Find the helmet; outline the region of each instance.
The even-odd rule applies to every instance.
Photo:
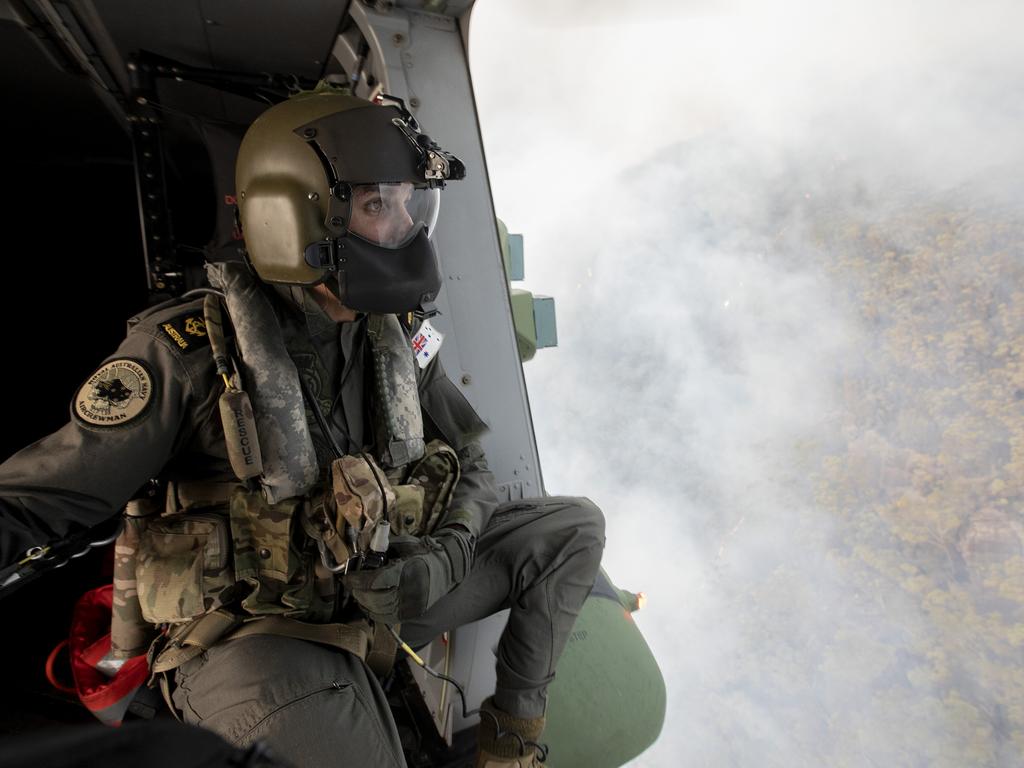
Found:
[[[251,125],[242,140],[235,169],[239,212],[250,264],[263,282],[306,286],[326,282],[347,307],[359,311],[390,313],[429,308],[441,285],[435,251],[429,237],[436,222],[440,190],[446,181],[464,177],[464,165],[420,132],[417,123],[400,100],[386,106],[362,100],[324,82],[314,90],[302,92],[268,109]]]

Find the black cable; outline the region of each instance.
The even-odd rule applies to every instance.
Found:
[[[342,458],[344,455],[331,430],[324,415],[319,406],[319,403],[309,390],[307,383],[301,374],[298,376],[300,385],[305,401],[312,411],[319,426],[334,453],[336,458]]]
[[[369,468],[377,483],[380,491],[382,503],[382,512],[383,520],[390,524],[389,512],[387,502],[387,496],[382,482],[380,478],[377,474],[378,470],[370,457],[364,452],[360,452],[359,456],[362,458]]]

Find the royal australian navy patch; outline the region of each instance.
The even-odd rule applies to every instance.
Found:
[[[188,353],[207,346],[209,342],[203,314],[186,314],[159,324],[158,327],[180,351]]]
[[[145,414],[153,399],[153,379],[147,367],[140,361],[128,359],[117,359],[105,364],[84,383],[75,396],[73,411],[77,417],[87,425],[104,427],[127,425]]]

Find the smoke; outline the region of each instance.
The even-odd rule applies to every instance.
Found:
[[[589,495],[609,519],[605,568],[624,588],[647,591],[651,603],[637,618],[663,669],[669,693],[668,727],[638,766],[1011,765],[1024,756],[1024,685],[1018,666],[1024,635],[1024,564],[1019,553],[1024,433],[1019,403],[1024,394],[1021,234],[1024,103],[1024,6],[1010,2],[789,3],[718,2],[633,4],[603,2],[478,4],[471,32],[471,60],[496,207],[511,230],[525,233],[527,288],[557,297],[559,349],[541,351],[525,368],[548,491]]]

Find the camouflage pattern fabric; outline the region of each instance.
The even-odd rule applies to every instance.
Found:
[[[136,569],[141,536],[147,525],[147,517],[157,512],[155,505],[148,500],[134,500],[129,503],[125,513],[124,526],[114,545],[114,567],[112,597],[111,654],[114,659],[128,659],[143,653],[157,634],[155,628],[143,618],[139,600]]]
[[[332,464],[332,499],[335,515],[323,539],[341,564],[352,554],[345,544],[343,534],[348,524],[357,532],[360,552],[367,549],[376,522],[381,519],[386,507],[393,535],[423,536],[435,530],[449,504],[460,475],[459,461],[453,449],[442,441],[434,440],[426,446],[423,457],[407,470],[404,484],[393,484],[369,455],[345,456]]]
[[[454,450],[441,440],[433,440],[426,447],[424,456],[410,471],[406,481],[410,486],[422,488],[424,492],[422,522],[421,529],[409,532],[419,536],[433,533],[449,508],[452,496],[461,476],[460,463]]]
[[[415,362],[409,340],[396,316],[371,314],[368,320],[367,331],[372,351],[375,387],[375,428],[381,465],[387,468],[403,466],[422,457],[424,450],[423,425],[418,391]]]
[[[395,505],[395,494],[386,476],[371,456],[365,454],[344,456],[332,463],[332,498],[336,513],[334,524],[339,533],[344,532],[346,523],[358,533],[357,544],[360,551],[368,551],[376,522],[385,517],[385,510],[391,518],[391,511]]]
[[[297,371],[288,354],[276,315],[263,289],[243,263],[207,264],[207,275],[212,285],[224,291],[226,304],[235,329],[237,343],[241,352],[244,379],[255,409],[264,470],[262,481],[264,492],[270,504],[289,498],[306,495],[317,481],[319,474],[318,463],[306,419],[303,397]]]
[[[317,556],[315,546],[303,537],[301,526],[293,525],[306,515],[307,502],[300,498],[287,499],[276,504],[268,504],[261,494],[247,491],[239,486],[230,500],[230,525],[234,551],[234,574],[238,581],[247,585],[250,591],[241,601],[242,609],[253,615],[279,614],[314,622],[329,621],[333,607],[333,592],[326,592],[316,573]],[[293,530],[297,538],[293,542]]]
[[[423,529],[424,511],[424,487],[417,485],[399,485],[394,487],[396,499],[391,520],[393,533],[397,535],[407,535],[418,536]]]
[[[203,311],[206,328],[217,373],[226,373],[230,371],[228,354],[224,335],[223,316],[220,298],[208,293],[204,298]]]
[[[227,521],[221,513],[207,512],[151,518],[140,536],[136,572],[138,595],[142,617],[152,624],[179,623],[216,609],[227,601],[235,581],[231,557]]]
[[[426,445],[423,458],[408,469],[404,483],[394,487],[396,496],[395,513],[391,516],[393,533],[421,536],[433,533],[442,519],[450,504],[452,496],[460,478],[460,464],[455,451],[441,440],[433,440]]]

